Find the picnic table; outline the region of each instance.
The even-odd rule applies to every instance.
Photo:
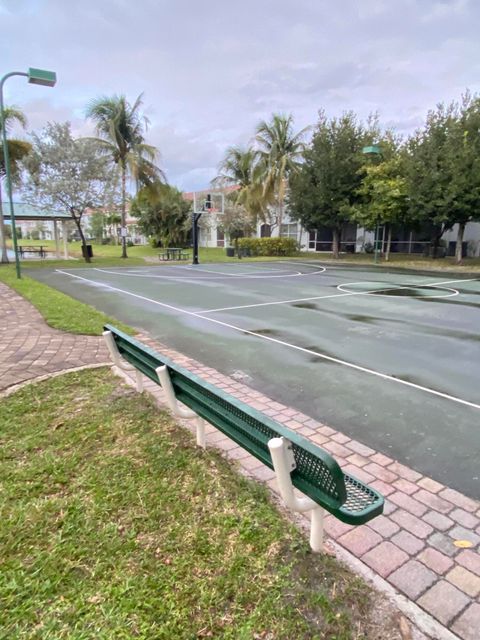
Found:
[[[41,246],[18,246],[18,250],[20,254],[21,258],[22,256],[23,258],[26,253],[39,254],[40,258],[45,258],[47,253],[46,249],[44,246],[40,245]]]
[[[190,256],[188,252],[181,248],[174,247],[167,248],[159,254],[159,260],[188,260]]]

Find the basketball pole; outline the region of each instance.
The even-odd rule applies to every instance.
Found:
[[[203,212],[195,212],[195,210],[192,214],[192,230],[193,250],[193,254],[192,265],[199,265],[198,254],[198,222]]]

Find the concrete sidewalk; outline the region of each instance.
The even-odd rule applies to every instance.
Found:
[[[272,400],[259,392],[152,340],[145,334],[137,338],[215,385],[301,434],[332,453],[344,470],[377,488],[386,497],[385,514],[365,525],[354,528],[328,516],[325,522],[326,532],[335,543],[338,556],[392,597],[400,608],[429,637],[435,640],[451,639],[476,640],[480,637],[480,504],[295,410]],[[0,391],[5,391],[21,383],[83,366],[99,365],[110,360],[102,338],[74,335],[51,329],[32,305],[0,282]],[[207,442],[224,450],[230,458],[236,460],[244,471],[276,490],[273,472],[213,427],[207,427]],[[159,386],[146,379],[144,388],[162,402],[162,394]],[[467,541],[471,548],[456,547],[457,541]]]

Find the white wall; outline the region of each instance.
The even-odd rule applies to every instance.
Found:
[[[464,241],[468,242],[468,256],[472,257],[476,257],[480,256],[480,223],[476,222],[471,222],[466,225],[464,236]],[[454,225],[454,227],[449,231],[445,233],[443,237],[447,243],[457,240],[458,225]]]

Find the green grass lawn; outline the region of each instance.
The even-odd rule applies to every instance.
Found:
[[[23,274],[22,279],[17,279],[14,265],[1,265],[0,270],[0,280],[12,288],[29,301],[36,307],[46,321],[51,327],[76,334],[101,335],[105,323],[113,323],[117,326],[123,325],[125,331],[133,335],[135,331],[117,320],[110,317],[88,305],[80,302],[58,291]]]
[[[453,257],[438,259],[426,258],[420,255],[396,254],[391,254],[389,263],[380,258],[377,268],[402,268],[420,270],[463,272],[480,272],[480,258],[466,258],[460,266],[455,265]],[[158,259],[159,249],[153,248],[149,245],[127,247],[128,259],[120,258],[122,248],[118,245],[104,245],[92,243],[94,257],[91,266],[133,266],[144,265],[147,261],[162,264]],[[27,260],[22,262],[23,266],[30,268],[54,267],[71,268],[88,266],[82,257],[80,242],[68,243],[69,255],[77,260]],[[343,263],[374,266],[374,258],[372,254],[342,254],[339,260],[334,260],[330,253],[304,252],[297,253],[292,259],[309,260],[319,260],[323,262]],[[225,248],[199,248],[199,262],[237,262],[239,258],[230,258],[226,256]],[[40,241],[26,240],[19,242],[35,246],[42,245],[54,251],[55,241]],[[243,258],[242,261],[261,261],[284,260],[284,257],[262,257],[258,258]]]
[[[12,640],[28,639],[109,640],[116,639],[175,640],[205,638],[240,640],[348,640],[400,638],[391,614],[379,613],[373,600],[380,597],[332,558],[311,554],[305,538],[277,512],[263,487],[238,475],[219,453],[195,448],[191,435],[145,397],[124,386],[106,369],[69,374],[27,387],[2,400],[0,419],[0,471],[1,483],[0,522],[0,637]]]

